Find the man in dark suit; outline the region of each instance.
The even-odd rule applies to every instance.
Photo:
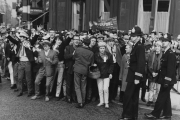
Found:
[[[143,74],[145,71],[145,49],[141,42],[140,43],[141,37],[141,33],[142,35],[141,29],[137,26],[135,26],[132,30],[131,37],[131,41],[134,43],[134,47],[132,49],[130,56],[130,61],[127,78],[127,85],[124,96],[123,105],[123,109],[122,118],[119,119],[121,120],[137,120],[138,118],[138,107],[139,97],[140,83],[143,79]]]
[[[35,86],[35,96],[34,96],[30,99],[34,100],[38,98],[39,98],[40,94],[40,91],[39,86],[45,75],[46,77],[46,94],[45,101],[49,101],[49,98],[50,86],[52,83],[53,77],[55,70],[55,66],[58,62],[58,59],[57,52],[54,51],[50,49],[50,44],[52,44],[48,41],[46,39],[43,43],[43,46],[44,50],[40,51],[38,57],[39,64],[40,63],[42,63],[42,65],[39,70],[38,73],[37,77],[36,75]]]
[[[74,36],[72,40],[72,45],[67,46],[65,49],[64,57],[65,61],[65,65],[66,79],[66,98],[68,103],[71,103],[73,99],[75,101],[76,101],[75,96],[74,82],[73,67],[75,60],[74,62],[73,55],[74,53],[76,48],[78,47],[80,39],[79,40],[79,36]]]
[[[74,56],[73,56],[75,60],[74,68],[73,72],[74,70],[74,79],[75,89],[77,97],[78,103],[76,107],[78,108],[82,108],[84,106],[86,94],[86,87],[87,81],[86,77],[87,79],[88,70],[89,66],[93,64],[94,60],[94,54],[89,48],[90,40],[87,38],[85,38],[82,43],[83,43],[83,46],[82,47],[78,47],[75,51]]]
[[[23,82],[22,82],[24,78],[24,75],[27,82],[28,93],[28,97],[31,96],[32,96],[33,92],[31,73],[31,62],[35,61],[34,60],[34,57],[33,52],[31,48],[36,42],[39,35],[39,32],[36,33],[35,37],[30,41],[29,40],[29,36],[25,30],[21,30],[16,34],[18,35],[20,40],[18,41],[9,35],[7,35],[7,37],[10,41],[16,45],[17,45],[17,52],[16,56],[19,58],[18,62],[19,60],[18,71],[18,78],[19,88],[20,94],[19,92],[18,97],[23,95]],[[41,28],[38,28],[38,32],[39,30],[40,31]]]
[[[161,84],[160,92],[159,92],[157,100],[155,104],[154,110],[151,113],[147,114],[146,112],[145,116],[146,118],[151,119],[157,119],[160,117],[160,119],[171,119],[172,114],[171,101],[170,96],[170,92],[176,82],[177,82],[176,77],[176,58],[175,54],[171,49],[171,37],[168,33],[166,36],[165,34],[165,38],[162,38],[163,45],[164,51],[165,49],[163,56],[162,54],[161,62],[161,66],[159,74],[159,79],[158,77],[157,83]],[[163,112],[162,116],[160,116],[161,114],[162,110]]]

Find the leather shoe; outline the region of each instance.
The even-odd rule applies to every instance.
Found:
[[[147,119],[158,119],[150,113],[146,113],[144,114]]]
[[[160,119],[171,119],[171,116],[161,116]]]
[[[76,106],[76,108],[83,108],[85,106],[81,103],[78,103]]]
[[[20,93],[16,96],[19,97],[23,95],[23,93]]]

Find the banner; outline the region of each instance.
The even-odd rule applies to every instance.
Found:
[[[117,21],[117,17],[113,17],[115,18],[110,18],[107,20],[101,20],[97,22],[93,21],[94,22],[89,22],[89,26],[95,28],[95,29],[104,30],[117,30],[118,28]]]

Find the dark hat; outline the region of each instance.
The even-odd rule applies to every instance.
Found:
[[[164,34],[164,37],[162,38],[162,42],[171,42],[171,35],[168,33]]]
[[[140,27],[138,26],[137,26],[133,27],[133,29],[131,31],[131,35],[132,37],[137,36],[142,36],[142,32]]]
[[[82,42],[86,45],[89,46],[90,42],[90,40],[87,36],[86,38],[84,38]]]

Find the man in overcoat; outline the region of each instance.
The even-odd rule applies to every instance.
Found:
[[[132,29],[131,38],[132,43],[133,41],[133,46],[132,50],[130,54],[130,61],[127,78],[127,85],[124,96],[123,105],[123,109],[122,118],[119,119],[121,120],[137,120],[138,118],[138,107],[139,97],[140,83],[143,79],[143,74],[145,71],[145,49],[141,42],[140,43],[142,33],[141,30],[141,28],[137,26],[136,26]]]
[[[165,119],[171,119],[172,114],[171,101],[170,96],[170,92],[172,88],[177,81],[176,80],[176,58],[175,54],[171,49],[171,36],[168,34],[166,34],[162,40],[163,43],[164,53],[162,56],[161,61],[161,66],[159,76],[157,83],[161,84],[161,86],[159,94],[157,100],[155,104],[154,110],[150,113],[149,114],[145,113],[145,117],[149,119],[158,119],[156,118]],[[163,112],[162,116],[160,116],[162,111],[164,111]]]

